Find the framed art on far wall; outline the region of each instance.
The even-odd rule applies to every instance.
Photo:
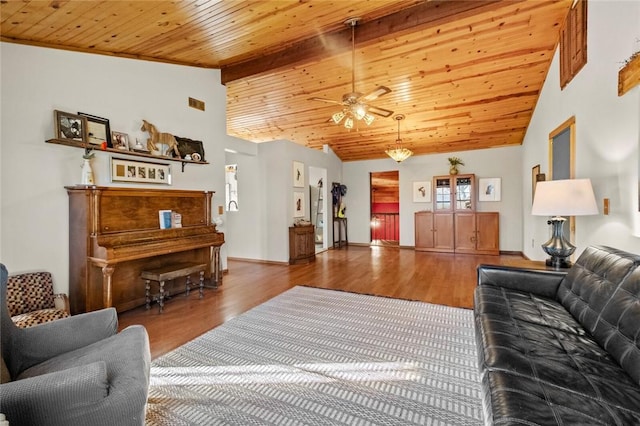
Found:
[[[482,202],[490,202],[501,201],[501,178],[479,178],[479,195],[478,200]]]
[[[294,217],[296,218],[301,217],[305,217],[305,211],[304,192],[294,192],[293,197]]]
[[[305,178],[304,175],[304,163],[293,161],[293,186],[296,187],[304,187]]]
[[[111,157],[111,182],[147,183],[171,185],[172,181],[171,169],[171,165],[167,163],[158,163],[126,159],[122,158],[117,158]]]
[[[418,181],[413,183],[413,202],[422,202],[426,203],[431,202],[431,181]]]

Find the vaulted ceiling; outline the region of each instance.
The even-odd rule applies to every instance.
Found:
[[[0,33],[2,41],[219,69],[227,91],[227,134],[256,142],[286,139],[317,150],[327,143],[343,161],[385,158],[384,150],[396,143],[397,127],[394,114],[405,114],[400,130],[402,144],[418,154],[440,153],[521,144],[556,47],[559,33],[573,0],[485,1],[434,0],[430,1],[293,0],[257,1],[200,0],[192,1],[2,1],[0,5]],[[351,91],[352,75],[351,29],[344,24],[347,18],[361,18],[355,29],[355,88],[365,94],[382,85],[392,90],[371,103],[394,112],[389,118],[378,117],[369,127],[362,123],[351,131],[327,121],[340,107],[309,99],[315,97],[339,100]]]

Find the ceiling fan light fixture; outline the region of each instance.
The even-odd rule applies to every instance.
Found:
[[[352,117],[347,117],[344,123],[344,127],[350,130],[351,129],[354,127],[354,121]]]
[[[414,154],[412,151],[406,148],[402,147],[402,142],[400,136],[400,121],[406,117],[400,113],[393,118],[398,122],[398,136],[396,140],[395,148],[390,148],[384,151],[388,156],[398,163],[402,162]]]
[[[345,116],[344,112],[340,111],[338,111],[332,115],[332,120],[335,124],[339,124]]]
[[[371,125],[375,118],[374,116],[368,113],[364,115],[363,120],[367,126]]]

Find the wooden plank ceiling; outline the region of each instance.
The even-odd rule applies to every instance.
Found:
[[[318,150],[326,144],[344,161],[385,158],[384,149],[394,145],[398,134],[394,114],[405,114],[400,130],[402,144],[418,154],[440,153],[521,144],[558,41],[558,34],[573,0],[487,1],[298,0],[252,1],[202,0],[190,1],[2,1],[0,5],[1,41],[219,69],[227,89],[227,133],[256,143],[284,139]],[[388,118],[378,117],[369,127],[362,123],[351,131],[327,121],[341,107],[308,99],[316,97],[338,100],[351,91],[353,69],[356,92],[369,93],[382,84],[393,91],[370,103],[395,112]],[[344,22],[353,17],[361,18],[355,29],[355,66],[352,62],[351,31]]]

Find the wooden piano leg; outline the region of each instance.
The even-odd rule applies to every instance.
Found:
[[[102,268],[103,280],[103,308],[112,307],[112,279],[113,273],[115,268],[111,266],[105,266]]]
[[[204,287],[204,271],[200,271],[199,276],[200,274],[199,283],[199,298],[202,299],[204,295],[203,291]]]
[[[220,253],[220,246],[214,246],[212,252],[212,264],[213,268],[212,273],[212,279],[215,289],[222,285],[222,277]]]

